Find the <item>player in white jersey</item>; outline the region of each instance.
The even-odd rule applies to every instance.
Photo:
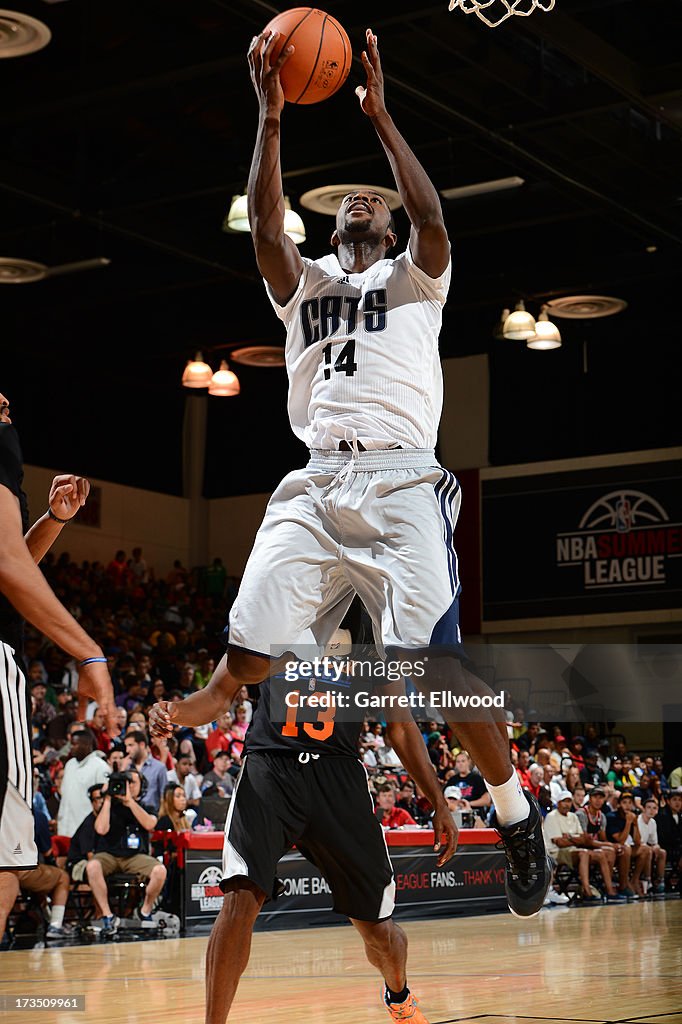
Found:
[[[492,693],[462,668],[458,619],[459,582],[453,536],[460,500],[459,483],[435,458],[434,450],[443,399],[438,337],[450,279],[450,248],[437,191],[386,111],[377,39],[369,29],[363,61],[368,83],[357,90],[363,112],[369,116],[388,157],[411,228],[407,249],[395,259],[389,255],[397,241],[389,209],[381,195],[368,189],[352,192],[341,202],[331,243],[336,253],[315,261],[304,259],[283,231],[284,207],[280,161],[280,122],[284,99],[278,75],[290,48],[272,65],[269,54],[276,35],[262,33],[252,41],[248,59],[261,113],[248,187],[249,219],[258,263],[277,314],[285,324],[290,419],[293,430],[311,448],[309,465],[286,476],[271,498],[229,618],[229,650],[208,686],[180,703],[155,705],[150,718],[155,733],[168,735],[174,725],[195,725],[214,719],[241,685],[265,680],[272,658],[286,653],[322,652],[357,592],[371,616],[380,652],[429,653],[430,688]],[[368,838],[362,865],[348,848],[348,834],[307,842],[306,804],[291,784],[281,787],[274,765],[284,766],[286,755],[298,752],[312,788],[335,738],[333,713],[316,726],[287,719],[280,731],[259,719],[227,820],[222,885],[227,898],[212,934],[207,961],[208,1024],[223,1024],[248,955],[251,927],[272,883],[273,862],[298,833],[305,841],[298,846],[324,871],[328,862],[335,907],[348,915],[364,939],[368,957],[386,981],[385,1003],[393,1019],[426,1024],[406,984],[406,938],[392,919],[391,870],[358,801],[352,830]],[[450,722],[487,780],[508,859],[507,892],[513,912],[526,917],[540,910],[551,878],[537,805],[522,792],[510,761],[506,724],[479,712],[479,721]],[[412,720],[390,738],[394,749],[436,807],[438,835],[443,796],[426,761],[423,740]],[[325,795],[331,805],[357,800],[347,789]],[[362,897],[362,873],[370,876],[373,898]],[[305,730],[317,746],[305,750]]]

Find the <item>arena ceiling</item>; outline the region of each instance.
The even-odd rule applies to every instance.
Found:
[[[680,443],[677,357],[682,229],[682,66],[679,46],[680,0],[557,0],[555,12],[511,20],[495,31],[441,3],[381,3],[373,12],[357,0],[330,0],[325,7],[347,28],[356,55],[349,81],[337,95],[319,106],[286,108],[282,132],[285,189],[304,217],[309,237],[300,250],[313,258],[327,251],[332,220],[300,208],[299,197],[309,189],[347,181],[392,185],[385,157],[352,91],[362,79],[358,56],[367,22],[378,35],[385,68],[387,106],[441,190],[513,175],[526,184],[510,191],[442,202],[453,245],[455,274],[442,335],[443,357],[489,353],[491,373],[491,461],[524,461]],[[248,236],[220,230],[232,196],[245,187],[258,114],[244,56],[250,39],[279,8],[256,0],[10,0],[8,6],[46,22],[53,35],[48,47],[30,56],[0,60],[0,256],[33,260],[51,267],[102,256],[112,262],[102,269],[59,275],[31,284],[2,286],[2,389],[11,395],[27,461],[176,493],[182,488],[181,432],[185,394],[178,383],[186,359],[199,347],[216,363],[224,344],[282,344],[283,336],[258,279]],[[238,368],[243,390],[238,399],[210,399],[206,491],[209,496],[267,490],[304,455],[286,425],[284,370]],[[491,336],[501,310],[523,296],[534,311],[548,299],[583,293],[612,295],[628,300],[628,310],[607,320],[562,321],[563,349],[541,354]],[[407,223],[399,212],[398,231],[404,241]]]

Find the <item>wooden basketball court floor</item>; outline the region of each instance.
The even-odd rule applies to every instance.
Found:
[[[430,1024],[513,1024],[574,1024],[578,1022],[621,1022],[631,1024],[682,1024],[682,901],[549,910],[526,922],[506,914],[406,923],[410,944],[409,981]],[[203,968],[207,938],[199,937],[0,952],[0,992],[3,996],[28,995],[36,997],[85,995],[85,1011],[4,1011],[2,1024],[92,1024],[200,1024],[203,1020]],[[379,1002],[379,978],[365,961],[358,937],[350,926],[255,934],[250,962],[228,1021],[235,1024],[376,1024],[390,1020]]]

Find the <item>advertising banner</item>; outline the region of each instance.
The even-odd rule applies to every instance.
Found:
[[[502,910],[507,906],[504,891],[504,854],[491,847],[464,846],[460,848],[453,859],[441,869],[437,868],[434,853],[423,847],[391,849],[396,885],[396,919],[448,917],[458,913],[471,914]],[[280,861],[279,874],[284,884],[284,893],[276,901],[265,904],[256,924],[256,930],[306,927],[319,924],[340,924],[344,919],[333,912],[331,890],[315,867],[293,850]],[[188,849],[186,854],[184,873],[184,923],[188,931],[212,924],[222,904],[223,897],[219,885],[221,874],[217,851]]]
[[[509,620],[657,610],[682,607],[682,460],[673,460],[620,466],[482,480],[483,622]]]

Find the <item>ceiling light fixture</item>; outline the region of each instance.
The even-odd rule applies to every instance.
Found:
[[[283,346],[254,345],[236,348],[231,351],[231,357],[232,361],[243,365],[260,368],[267,367],[285,367],[285,350]]]
[[[394,189],[383,186],[350,183],[320,186],[301,195],[300,202],[302,206],[315,212],[335,217],[344,197],[352,192],[361,191],[372,191],[382,196],[391,211],[401,208],[402,204],[399,193]]]
[[[218,370],[212,376],[208,385],[208,394],[217,397],[231,397],[240,394],[240,383],[235,373],[229,369],[227,361],[222,359]]]
[[[182,378],[182,386],[189,388],[207,388],[213,376],[213,371],[209,364],[203,361],[202,352],[197,352],[194,360],[188,360]]]
[[[546,311],[547,307],[543,306],[535,327],[535,332],[531,337],[527,339],[526,344],[529,349],[546,351],[561,347],[562,341],[560,332],[556,325],[550,321]]]
[[[41,263],[21,258],[5,257],[0,257],[0,285],[9,284],[23,284],[32,283],[57,276],[110,266],[111,260],[103,257],[49,267]]]
[[[233,195],[229,211],[223,222],[222,229],[227,233],[247,233],[251,231],[248,216],[248,202],[246,193],[239,195]],[[298,213],[292,209],[289,197],[284,197],[285,214],[284,219],[284,233],[289,236],[296,245],[302,244],[306,238],[305,226],[302,219]]]
[[[519,187],[525,184],[525,179],[516,176],[509,177],[482,182],[440,190],[441,197],[447,200],[460,199],[507,190]]]
[[[621,312],[627,308],[628,304],[625,300],[611,296],[593,295],[569,295],[549,300],[546,307],[549,313],[554,317],[583,320],[607,317]]]
[[[536,322],[532,315],[526,311],[523,300],[519,300],[516,305],[515,309],[507,318],[503,327],[503,337],[510,340],[527,340],[535,334]]]
[[[229,211],[223,222],[223,231],[237,233],[250,231],[247,208],[247,196],[245,193],[240,195],[233,195]]]
[[[0,58],[9,58],[27,55],[35,52],[46,46],[51,41],[51,33],[48,27],[42,22],[23,13],[2,9],[0,13]]]

